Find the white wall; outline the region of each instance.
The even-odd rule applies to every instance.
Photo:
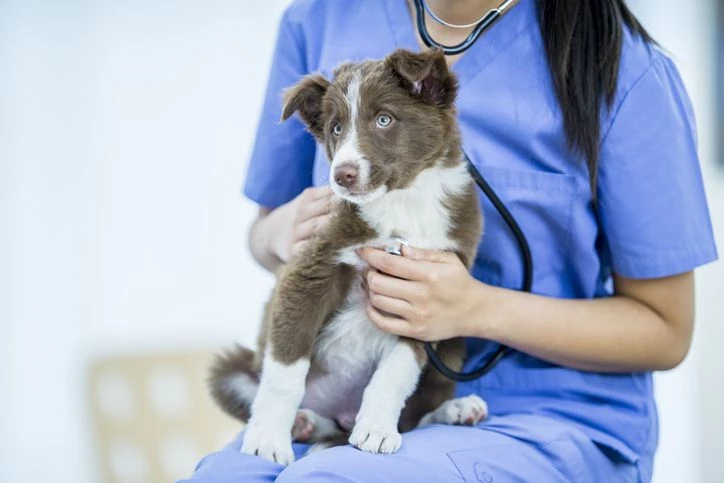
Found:
[[[286,0],[268,2],[211,1],[6,0],[0,4],[0,330],[0,482],[64,481],[77,483],[96,481],[84,401],[85,363],[93,354],[215,344],[233,337],[251,344],[262,303],[272,282],[252,263],[245,245],[245,233],[254,209],[239,193],[269,63],[276,21]],[[719,301],[724,275],[721,263],[700,271],[698,333],[691,357],[679,370],[657,377],[662,423],[662,441],[656,476],[657,483],[724,481],[720,435],[724,432],[722,378],[724,356],[716,345],[724,338],[724,314]],[[678,59],[697,110],[712,213],[720,240],[724,240],[724,183],[713,167],[712,84],[709,59],[712,41],[708,22],[712,0],[689,2],[686,10],[675,0],[638,0],[637,5],[648,27]]]
[[[272,282],[250,261],[244,235],[255,211],[239,194],[268,68],[278,17],[286,1],[258,2],[222,1],[85,1],[21,0],[0,3],[0,180],[2,216],[0,255],[0,368],[0,482],[89,482],[98,480],[91,462],[88,422],[85,413],[85,362],[95,353],[217,344],[235,337],[251,344],[263,301]]]

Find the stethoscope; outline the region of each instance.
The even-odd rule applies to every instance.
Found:
[[[461,25],[449,23],[440,18],[432,11],[424,0],[414,0],[416,12],[416,22],[418,31],[423,41],[427,47],[431,48],[435,47],[441,49],[445,55],[455,55],[463,53],[467,50],[476,42],[480,35],[492,25],[496,20],[502,16],[505,12],[516,0],[505,0],[496,8],[491,10],[482,16],[478,21],[468,24]],[[464,41],[456,45],[450,46],[439,43],[432,38],[427,29],[424,12],[427,12],[436,22],[452,28],[461,28],[459,29],[474,27],[472,31]]]
[[[466,25],[456,25],[447,23],[435,15],[423,0],[414,0],[416,12],[416,22],[419,33],[423,41],[428,47],[441,49],[445,55],[454,55],[462,53],[471,47],[483,32],[491,26],[506,10],[516,0],[506,0],[498,7],[488,12],[476,22]],[[463,150],[463,155],[470,173],[476,183],[494,206],[513,234],[520,248],[523,266],[523,279],[521,290],[527,292],[531,292],[533,277],[533,261],[529,245],[525,236],[516,220]],[[424,345],[430,362],[439,372],[450,379],[463,382],[477,379],[487,374],[505,357],[513,350],[508,347],[501,345],[496,351],[485,363],[469,372],[458,372],[448,367],[439,357],[431,343],[427,342]],[[469,36],[461,43],[453,46],[449,46],[438,43],[430,36],[425,23],[425,11],[438,22],[453,28],[464,28],[475,27]]]

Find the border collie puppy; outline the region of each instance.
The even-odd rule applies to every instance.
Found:
[[[461,144],[454,104],[458,84],[441,51],[418,53],[398,50],[382,60],[343,64],[335,72],[332,82],[320,75],[309,75],[285,93],[282,120],[298,113],[310,131],[325,148],[331,162],[330,181],[336,197],[331,221],[300,255],[284,266],[267,307],[256,353],[239,347],[219,357],[210,377],[211,392],[222,409],[248,423],[241,451],[286,465],[293,461],[292,440],[310,442],[314,450],[348,442],[360,449],[375,453],[393,453],[401,446],[401,432],[429,423],[476,424],[488,414],[486,404],[476,396],[452,400],[455,385],[429,365],[422,342],[381,332],[366,316],[361,276],[365,267],[355,250],[363,246],[384,247],[396,236],[416,247],[455,252],[468,268],[472,264],[482,228],[482,217],[474,183],[461,156]],[[448,366],[460,371],[465,351],[462,338],[437,342],[436,349]]]

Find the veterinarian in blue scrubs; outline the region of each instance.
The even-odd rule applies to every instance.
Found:
[[[464,481],[497,482],[603,482],[650,481],[658,431],[651,372],[678,366],[688,350],[693,322],[693,269],[717,258],[700,171],[692,107],[674,63],[651,43],[620,0],[577,2],[570,0],[520,0],[452,65],[460,80],[458,105],[465,150],[519,222],[530,243],[535,264],[533,294],[517,292],[523,274],[518,246],[504,222],[484,197],[485,233],[471,276],[451,255],[413,250],[411,257],[436,276],[420,282],[433,294],[429,299],[409,302],[423,307],[430,317],[418,320],[387,319],[375,308],[368,309],[372,320],[385,330],[429,340],[468,335],[468,370],[478,366],[502,343],[516,350],[483,379],[458,385],[458,396],[476,393],[489,403],[490,417],[475,427],[431,426],[405,434],[399,453],[375,456],[345,445],[300,458],[287,468],[239,451],[243,435],[223,449],[204,458],[189,481],[210,483],[270,481],[421,482]],[[280,92],[315,70],[329,76],[341,61],[381,58],[396,48],[421,49],[407,0],[371,0],[363,1],[301,0],[290,5],[282,19],[266,98],[244,192],[260,206],[260,216],[251,231],[251,249],[262,265],[272,268],[295,254],[326,215],[328,189],[306,189],[327,183],[328,160],[298,120],[280,123]],[[428,0],[428,6],[440,17],[454,23],[473,22],[499,1],[451,2]],[[596,46],[608,57],[589,58],[580,51],[592,37],[601,42],[617,38],[610,25],[622,27],[620,57],[612,45]],[[428,19],[431,34],[448,45],[463,39],[469,30],[458,33]],[[370,249],[362,254],[372,266],[398,263],[383,252]],[[616,82],[610,97],[605,94],[610,83],[602,72],[608,72]],[[577,26],[566,38],[565,24]],[[295,445],[298,458],[307,448]],[[597,39],[596,27],[606,34]]]

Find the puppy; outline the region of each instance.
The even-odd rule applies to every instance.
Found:
[[[455,252],[468,269],[473,261],[482,228],[482,216],[474,185],[463,160],[454,104],[458,84],[439,50],[417,54],[399,49],[383,60],[344,64],[336,70],[332,82],[320,75],[309,75],[284,94],[283,121],[297,112],[310,131],[324,147],[331,162],[330,183],[338,198],[329,224],[314,238],[307,249],[283,268],[266,310],[256,353],[240,347],[219,357],[210,377],[211,392],[221,408],[248,423],[242,450],[285,465],[293,461],[292,439],[314,443],[312,451],[346,442],[372,453],[392,453],[401,446],[401,432],[429,423],[474,424],[487,415],[487,405],[476,395],[451,401],[455,385],[428,364],[422,342],[398,337],[379,330],[367,319],[360,276],[365,267],[355,252],[361,246],[385,247],[393,236],[402,238],[415,247]],[[435,348],[447,365],[460,371],[465,353],[462,338],[438,342]]]

